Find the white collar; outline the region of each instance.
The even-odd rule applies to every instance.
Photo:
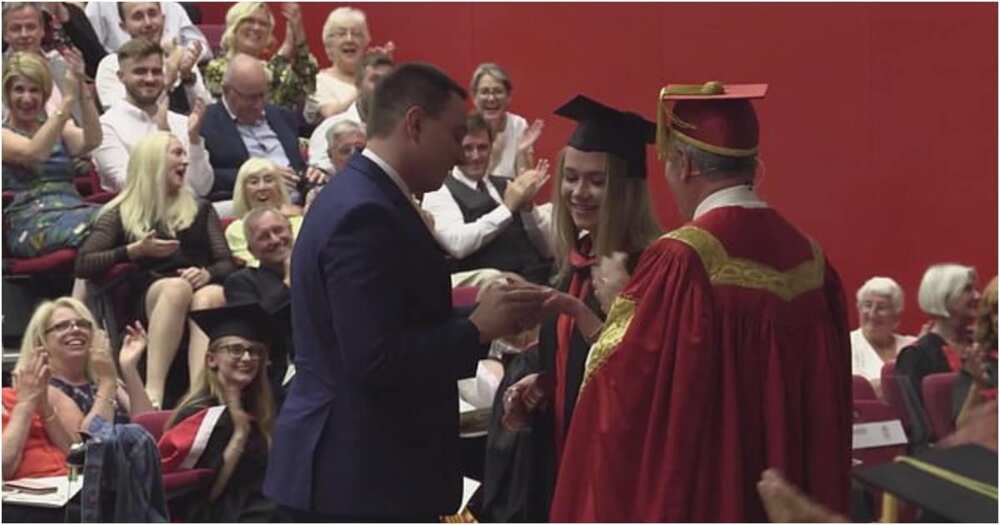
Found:
[[[746,208],[766,208],[769,206],[747,185],[742,184],[721,189],[711,194],[701,201],[696,208],[693,219],[697,219],[706,213],[717,208],[735,206]]]
[[[478,182],[473,180],[464,174],[458,166],[455,166],[452,171],[453,176],[459,181],[467,186],[472,189],[478,189]],[[484,175],[483,179],[480,179],[489,187],[487,176]]]
[[[238,122],[237,117],[232,111],[229,106],[224,95],[219,97],[225,109],[234,123],[238,126],[243,125],[247,125]],[[264,113],[263,111],[258,120],[253,124],[254,126],[260,124],[265,118],[266,108]]]
[[[115,105],[114,107],[120,107],[125,113],[134,118],[139,119],[145,122],[153,122],[154,118],[136,105],[130,100],[127,98],[120,103]],[[168,118],[172,112],[168,111]]]
[[[362,151],[362,155],[366,157],[379,166],[389,177],[396,185],[407,199],[411,201],[413,200],[412,193],[409,189],[408,186],[396,170],[383,159],[367,147]]]

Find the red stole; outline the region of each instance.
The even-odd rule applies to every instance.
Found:
[[[949,345],[943,345],[942,351],[948,363],[950,371],[957,371],[962,368],[961,359],[961,353]]]
[[[557,345],[554,367],[555,382],[553,405],[554,419],[554,436],[557,465],[561,457],[565,434],[566,372],[566,367],[572,341],[572,336],[576,321],[570,315],[560,314],[557,319],[556,329]],[[579,252],[576,247],[569,253],[569,262],[572,268],[572,276],[567,294],[585,301],[592,288],[591,268],[595,262],[596,257],[583,255],[581,251],[588,254],[591,250],[591,242],[589,234],[579,241]]]

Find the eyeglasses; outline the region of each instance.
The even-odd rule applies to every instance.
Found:
[[[85,319],[71,319],[57,323],[45,330],[44,334],[49,334],[53,332],[65,333],[75,328],[90,332],[93,328],[93,323]]]
[[[477,91],[477,95],[481,97],[486,98],[492,96],[496,98],[501,98],[506,97],[507,93],[506,89],[502,88],[482,88]]]
[[[223,352],[233,359],[242,359],[245,355],[249,355],[250,360],[257,361],[262,359],[266,353],[266,348],[259,345],[247,345],[235,343],[218,347],[216,351]]]
[[[345,38],[351,35],[362,38],[366,35],[366,31],[363,29],[338,29],[331,31],[330,36],[337,38]]]
[[[365,146],[364,145],[350,144],[345,144],[335,149],[336,153],[342,156],[348,156],[354,154],[355,152],[363,150]]]

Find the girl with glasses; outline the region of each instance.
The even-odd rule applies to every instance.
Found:
[[[159,444],[164,472],[190,468],[209,468],[217,471],[207,498],[202,494],[192,494],[175,507],[186,509],[186,516],[175,516],[183,521],[200,522],[224,522],[269,521],[275,507],[261,492],[271,441],[275,408],[265,370],[273,334],[272,318],[256,303],[244,303],[191,313],[191,317],[209,337],[210,341],[202,372],[167,424],[167,430]],[[194,438],[209,435],[207,443]]]

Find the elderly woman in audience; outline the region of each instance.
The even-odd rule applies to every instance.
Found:
[[[303,110],[306,97],[314,92],[318,66],[308,47],[300,6],[293,2],[282,4],[282,13],[286,20],[286,37],[279,50],[268,61],[267,52],[272,43],[275,20],[266,2],[240,2],[233,5],[226,13],[226,28],[221,39],[222,55],[208,63],[204,71],[205,84],[212,95],[219,99],[222,94],[223,77],[230,59],[238,53],[246,54],[266,61],[270,79],[271,102],[297,113]]]
[[[980,296],[976,289],[977,275],[974,268],[951,263],[933,265],[926,270],[920,284],[918,299],[921,309],[931,317],[930,330],[914,342],[900,351],[895,364],[895,374],[905,381],[905,389],[912,392],[917,401],[922,403],[922,381],[927,375],[958,370],[961,356],[972,342],[970,325],[976,317]]]
[[[979,407],[991,400],[996,402],[997,376],[998,370],[997,363],[998,333],[997,329],[998,301],[997,277],[994,277],[984,290],[975,325],[974,340],[963,359],[962,367],[954,382],[952,402],[956,427],[962,427]]]
[[[93,279],[104,275],[113,265],[130,261],[139,264],[141,271],[133,280],[141,296],[137,298],[137,310],[149,318],[150,347],[147,362],[147,391],[155,406],[161,406],[168,372],[184,332],[188,311],[224,305],[224,296],[221,283],[235,268],[219,219],[211,204],[196,201],[184,178],[187,165],[187,155],[181,142],[167,132],[158,132],[139,141],[131,152],[125,189],[103,208],[91,234],[81,248],[76,265],[77,277]],[[189,339],[189,377],[193,381],[200,371],[208,341],[200,329],[192,324]]]
[[[262,208],[277,208],[290,220],[293,240],[297,236],[303,220],[301,208],[290,203],[287,191],[277,166],[271,160],[255,157],[246,161],[239,170],[235,184],[234,205],[234,212],[238,219],[229,224],[225,231],[226,240],[234,256],[240,258],[250,267],[257,267],[260,263],[249,250],[244,228],[243,217],[253,209]]]
[[[192,317],[209,336],[211,341],[202,372],[166,425],[168,429],[159,443],[164,472],[175,471],[184,463],[200,468],[215,469],[216,475],[207,496],[199,493],[187,496],[188,503],[179,506],[190,510],[181,520],[199,522],[267,522],[274,516],[275,506],[261,493],[274,424],[275,408],[269,383],[265,374],[272,337],[271,318],[257,303],[243,303],[192,313]],[[208,440],[199,447],[193,442],[206,435]]]
[[[852,362],[852,374],[866,377],[878,391],[882,367],[885,363],[894,360],[901,349],[915,341],[916,337],[901,335],[896,332],[904,304],[903,291],[896,281],[890,278],[877,276],[867,280],[857,292],[857,305],[861,327],[851,332]]]
[[[27,375],[40,373],[37,369],[38,363],[47,363],[48,375],[47,401],[52,410],[45,414],[46,418],[56,417],[75,442],[79,440],[79,432],[89,427],[90,420],[98,415],[108,422],[125,423],[133,416],[152,409],[137,368],[138,363],[146,347],[146,334],[140,323],[128,327],[118,358],[122,376],[120,381],[106,334],[97,329],[93,316],[84,304],[68,296],[39,304],[34,312],[23,337],[16,372],[20,380]],[[54,427],[48,430],[51,437]]]
[[[496,176],[512,178],[533,166],[533,146],[541,134],[543,124],[542,120],[536,120],[529,126],[524,118],[509,111],[513,84],[505,70],[495,63],[482,63],[476,69],[469,84],[475,107],[483,116],[493,131],[494,140],[489,173]]]
[[[98,207],[84,202],[74,186],[70,157],[89,152],[101,143],[102,134],[93,95],[83,84],[83,67],[77,56],[72,58],[73,67],[66,71],[64,86],[65,93],[59,109],[49,116],[44,110],[45,102],[52,93],[53,81],[45,61],[35,53],[15,52],[6,58],[2,76],[3,98],[7,108],[7,117],[3,124],[2,137],[4,191],[14,191],[13,202],[4,206],[3,215],[6,250],[14,257],[37,257],[58,249],[77,247],[86,236]],[[82,130],[71,121],[70,114],[79,99],[83,110]]]
[[[333,176],[342,169],[353,154],[361,151],[365,148],[367,141],[365,129],[361,124],[352,120],[341,120],[328,129],[326,135],[328,147],[328,156],[332,164],[333,170],[327,174]],[[305,211],[311,206],[312,202],[325,185],[325,184],[311,188],[305,199]]]
[[[320,70],[316,78],[316,91],[315,96],[322,119],[344,112],[359,96],[355,80],[357,70],[371,41],[365,13],[359,9],[348,7],[340,7],[330,12],[324,24],[322,34],[325,51],[331,63],[331,67]],[[394,49],[394,44],[390,42],[379,50],[391,55]]]

